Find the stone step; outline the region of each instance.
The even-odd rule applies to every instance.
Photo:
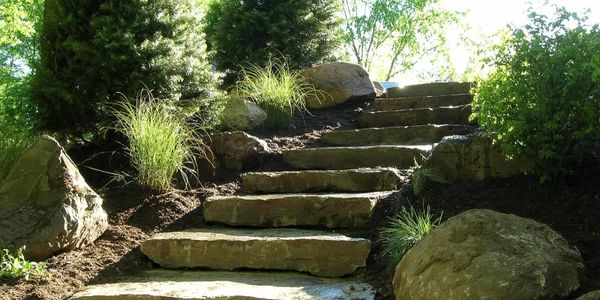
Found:
[[[335,194],[286,194],[239,196],[219,196],[209,197],[203,204],[204,219],[209,222],[215,222],[238,226],[271,227],[300,226],[319,226],[327,228],[352,228],[365,226],[370,223],[373,211],[378,200],[388,197],[392,192],[373,192],[369,193]]]
[[[459,94],[455,95],[427,96],[396,98],[383,98],[375,100],[370,107],[369,110],[374,111],[383,111],[407,109],[426,108],[431,108],[447,106],[458,106],[470,104],[472,101],[472,96],[468,94]]]
[[[439,83],[431,83],[412,85],[396,88],[392,88],[387,90],[387,97],[390,98],[411,97],[424,96],[436,96],[445,95],[466,94],[470,93],[471,83],[465,82],[443,82]]]
[[[418,125],[435,124],[469,124],[469,117],[471,113],[471,106],[459,106],[455,107],[445,107],[433,108],[413,109],[390,111],[367,112],[363,112],[359,115],[358,122],[363,127],[381,127],[404,126]]]
[[[224,300],[243,299],[269,300],[280,299],[313,300],[344,300],[348,299],[371,300],[375,299],[375,291],[369,284],[337,279],[322,278],[301,274],[273,272],[228,272],[194,271],[155,270],[142,273],[138,277],[128,278],[124,282],[109,284],[93,285],[74,295],[70,300],[118,300],[135,299],[158,300],[209,300],[220,299]]]
[[[431,145],[414,145],[410,146],[394,145],[382,145],[380,146],[333,147],[312,148],[287,150],[282,153],[284,160],[293,167],[300,169],[346,169],[370,167],[393,167],[401,169],[405,169],[414,165],[414,159],[421,160],[421,156],[427,156],[432,147]]]
[[[247,230],[235,229],[195,229],[178,232],[159,233],[141,244],[141,251],[154,262],[165,268],[205,268],[223,270],[231,270],[243,268],[250,269],[287,270],[306,272],[319,276],[330,277],[337,277],[347,275],[366,265],[366,260],[370,251],[370,241],[362,238],[351,238],[340,234],[316,231],[288,229]]]
[[[243,175],[243,188],[245,192],[253,194],[262,193],[292,193],[315,192],[357,192],[384,191],[395,190],[402,180],[397,169],[392,168],[361,168],[357,169],[335,170],[312,170],[296,171],[274,172],[265,172],[247,173]]]
[[[345,130],[333,131],[325,133],[321,136],[320,140],[332,146],[357,146],[407,144],[421,145],[437,143],[446,136],[467,134],[473,130],[472,126],[464,125],[419,125],[415,126],[406,126],[375,128],[370,128],[354,130]]]

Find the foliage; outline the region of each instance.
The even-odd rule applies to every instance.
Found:
[[[46,128],[58,130],[68,130],[78,135],[96,129],[98,124],[105,125],[110,116],[109,104],[119,101],[119,93],[132,97],[145,86],[151,86],[161,99],[206,99],[216,79],[206,60],[204,41],[194,0],[123,1],[111,0],[104,1],[86,0],[47,0],[45,4],[44,26],[41,47],[41,64],[34,81],[35,98]]]
[[[0,4],[0,83],[4,82],[7,75],[15,77],[23,72],[23,68],[32,68],[39,56],[38,49],[39,35],[43,10],[43,0],[2,0]]]
[[[425,56],[433,54],[443,55],[446,43],[445,32],[446,26],[458,22],[459,14],[442,9],[439,5],[439,0],[343,0],[343,10],[345,18],[345,39],[346,47],[356,62],[372,72],[377,62],[385,62],[384,71],[380,76],[382,80],[389,80],[400,73],[409,69]]]
[[[416,211],[412,205],[408,209],[402,206],[402,211],[397,215],[390,219],[390,223],[388,227],[380,231],[380,240],[382,247],[382,255],[387,256],[390,261],[390,265],[395,267],[406,253],[418,242],[433,230],[436,226],[440,224],[442,220],[442,215],[436,218],[430,211],[429,205],[422,211]]]
[[[35,131],[36,126],[35,117],[35,109],[30,100],[30,73],[38,60],[38,51],[39,31],[43,8],[43,0],[2,0],[0,4],[0,182],[5,178],[22,151],[26,149]]]
[[[238,73],[246,63],[263,67],[268,65],[271,59],[283,56],[292,70],[318,63],[327,58],[340,43],[338,31],[339,22],[336,16],[339,4],[335,1],[327,0],[268,0],[264,1],[250,0],[246,1],[230,0],[221,0],[211,2],[204,21],[208,49],[212,51],[212,59],[219,70]]]
[[[497,49],[497,54],[489,60],[495,69],[487,79],[482,80],[475,93],[473,118],[477,118],[480,124],[488,130],[496,141],[500,142],[507,155],[523,154],[535,159],[542,181],[562,176],[575,169],[585,156],[600,139],[600,80],[593,75],[598,69],[598,49],[600,49],[600,31],[597,25],[590,27],[586,25],[586,18],[581,18],[563,8],[556,8],[556,16],[545,16],[530,11],[530,23],[522,28],[512,28],[512,36]]]
[[[421,195],[424,190],[426,189],[428,182],[439,182],[443,183],[447,181],[434,169],[429,167],[424,167],[418,164],[415,159],[413,168],[411,166],[412,174],[412,183],[413,191],[416,196]]]
[[[196,135],[193,127],[185,121],[181,114],[153,96],[150,90],[142,90],[133,105],[127,98],[116,105],[113,112],[117,120],[114,128],[128,138],[128,145],[126,149],[130,157],[133,166],[136,171],[136,179],[141,186],[160,191],[165,191],[170,187],[174,177],[178,173],[189,188],[189,175],[195,176],[197,171],[195,154],[201,154],[202,148],[201,139]]]
[[[9,278],[14,279],[23,277],[27,280],[31,276],[40,277],[47,274],[47,267],[45,263],[39,263],[26,260],[23,253],[23,249],[19,249],[14,255],[7,249],[0,249],[0,278]]]
[[[286,126],[290,121],[294,113],[299,110],[305,110],[305,98],[310,94],[314,94],[315,90],[313,86],[304,82],[300,74],[296,71],[291,71],[286,64],[279,64],[269,61],[265,68],[255,65],[253,65],[248,68],[242,69],[243,79],[237,85],[238,92],[242,95],[249,97],[265,110],[267,114],[267,119],[265,125],[272,128],[280,128]]]

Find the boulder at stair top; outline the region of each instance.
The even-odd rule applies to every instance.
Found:
[[[547,226],[530,219],[483,209],[474,209],[462,213],[444,222],[411,249],[397,266],[393,283],[396,299],[536,299],[552,299],[568,295],[579,287],[578,275],[583,267],[581,253],[575,248],[570,246],[566,240]]]
[[[334,62],[313,67],[302,71],[302,76],[320,92],[306,98],[306,106],[309,108],[322,108],[331,107],[345,102],[353,98],[365,97],[366,98],[374,98],[376,95],[376,91],[372,81],[371,81],[367,72],[362,66],[356,64],[341,62]]]
[[[239,170],[252,168],[258,164],[262,155],[270,153],[270,149],[265,141],[241,131],[235,131],[231,132],[223,132],[212,134],[204,140],[210,146],[211,150],[216,158],[219,165],[225,167],[226,169]]]
[[[499,146],[493,144],[491,140],[478,134],[473,134],[469,135],[461,135],[445,137],[441,142],[434,147],[431,153],[424,163],[424,166],[435,170],[438,175],[448,181],[473,180],[473,181],[484,180],[489,178],[508,177],[530,173],[534,168],[533,160],[529,160],[525,157],[516,157],[512,159],[508,159]]]
[[[253,129],[263,124],[267,118],[266,112],[259,106],[253,102],[246,100],[239,96],[235,95],[229,97],[221,116],[221,123],[226,129],[233,130],[248,130]]]
[[[0,240],[18,247],[26,246],[25,253],[30,259],[42,260],[54,254],[85,246],[96,240],[108,228],[107,215],[102,206],[103,200],[89,187],[75,165],[57,141],[48,136],[41,136],[31,148],[24,152],[0,187]]]

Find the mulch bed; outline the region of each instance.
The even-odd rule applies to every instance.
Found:
[[[226,172],[204,180],[201,186],[187,192],[175,190],[161,195],[152,194],[130,185],[114,182],[106,187],[110,177],[83,167],[82,172],[90,184],[98,190],[105,199],[104,206],[109,215],[109,229],[91,246],[52,257],[47,261],[51,276],[40,279],[0,280],[0,299],[65,299],[83,288],[86,284],[115,282],[119,278],[156,267],[139,251],[139,244],[156,232],[208,226],[202,220],[201,201],[213,194],[228,195],[239,193],[240,178],[237,172]],[[588,291],[600,289],[600,176],[600,164],[595,163],[596,167],[583,170],[577,177],[565,182],[541,185],[536,177],[522,177],[490,180],[483,182],[462,182],[448,185],[440,184],[432,185],[421,198],[415,198],[410,191],[410,185],[406,185],[402,190],[378,204],[371,228],[346,233],[370,238],[375,242],[368,266],[352,277],[370,282],[378,291],[378,299],[393,299],[391,285],[393,269],[378,257],[377,233],[402,206],[410,203],[415,207],[429,205],[434,213],[443,213],[445,219],[472,208],[486,208],[534,219],[547,224],[560,233],[582,252],[586,268],[582,276],[582,287],[575,295]],[[275,151],[287,149],[319,146],[318,138],[323,132],[338,129],[353,129],[358,112],[366,107],[364,102],[352,102],[336,108],[315,112],[311,115],[297,115],[289,128],[274,131],[259,129],[249,133],[266,140]],[[104,149],[91,148],[72,153],[74,160],[81,162],[96,153],[108,151]],[[86,161],[85,165],[97,167],[110,165],[110,170],[119,170],[124,162],[116,160],[110,164],[100,159],[96,161]],[[259,170],[276,170],[283,164],[275,159],[261,166]]]

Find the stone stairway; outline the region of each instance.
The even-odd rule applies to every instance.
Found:
[[[243,189],[247,196],[210,196],[203,204],[203,213],[206,221],[227,227],[161,233],[142,243],[141,251],[164,269],[145,273],[122,283],[94,286],[75,295],[73,299],[375,299],[375,290],[366,283],[357,282],[351,275],[359,268],[365,267],[372,243],[364,238],[347,236],[329,230],[342,229],[346,232],[369,226],[376,203],[394,192],[402,182],[399,169],[406,169],[428,154],[434,144],[445,136],[470,132],[468,121],[470,97],[467,83],[434,83],[407,87],[390,91],[389,97],[375,100],[367,111],[361,112],[358,121],[363,129],[334,131],[323,135],[320,140],[330,146],[283,151],[283,160],[289,164],[289,169],[276,172],[256,172],[243,174]]]

